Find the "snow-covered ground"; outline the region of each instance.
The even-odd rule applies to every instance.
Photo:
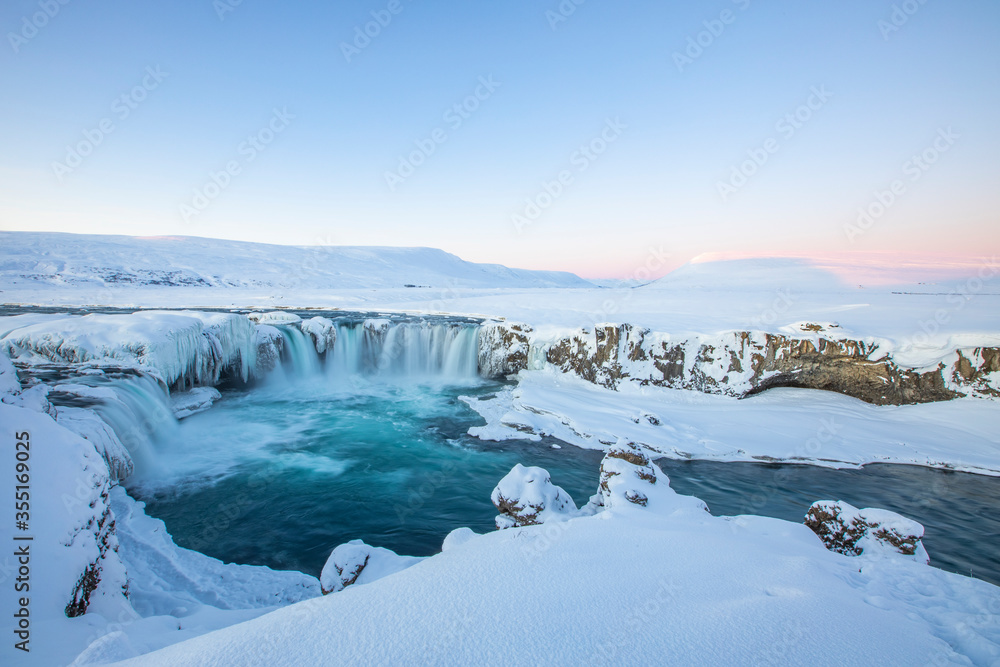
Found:
[[[623,436],[669,458],[729,461],[779,461],[837,467],[849,467],[879,462],[914,464],[1000,476],[1000,402],[973,398],[919,405],[875,406],[836,393],[803,389],[773,389],[743,400],[694,392],[623,384],[616,392],[550,369],[520,372],[517,383],[488,398],[466,400],[488,423],[469,432],[487,441],[550,435],[583,448],[603,449]]]
[[[355,544],[342,548],[323,580],[334,591],[372,557],[379,565],[339,591],[319,598],[320,581],[304,575],[223,563],[175,546],[163,526],[113,484],[128,471],[121,443],[89,408],[69,408],[56,420],[44,386],[21,390],[6,355],[28,364],[57,361],[85,374],[123,365],[148,374],[149,382],[214,384],[224,370],[252,374],[263,332],[298,318],[263,317],[260,326],[241,315],[187,311],[81,316],[36,313],[0,318],[0,419],[5,440],[32,434],[33,561],[32,664],[86,664],[132,659],[134,664],[534,664],[545,662],[600,664],[990,664],[1000,664],[1000,588],[904,558],[833,553],[804,525],[758,517],[716,518],[671,491],[662,472],[645,508],[616,504],[582,515],[481,535],[454,533],[441,554],[415,562]],[[0,233],[0,300],[9,304],[253,308],[284,307],[467,315],[527,323],[541,340],[604,322],[621,322],[677,336],[711,335],[742,330],[831,336],[875,341],[899,363],[923,366],[959,348],[1000,345],[1000,268],[995,259],[918,285],[879,280],[849,284],[834,267],[801,260],[745,260],[693,263],[645,286],[597,287],[570,275],[471,264],[431,249],[284,248],[203,240]],[[494,397],[468,401],[488,422],[473,432],[486,440],[544,432],[581,447],[604,448],[624,438],[667,456],[724,460],[783,460],[837,466],[893,461],[1000,475],[1000,402],[986,398],[881,408],[837,394],[799,389],[770,390],[746,400],[625,384],[615,392],[537,363]],[[68,619],[64,612],[82,570],[99,558],[108,569],[86,615]],[[206,389],[161,401],[182,416],[209,407],[215,394]],[[307,320],[301,329],[317,346],[330,344],[328,320]],[[3,561],[3,609],[15,609],[12,560]],[[58,390],[81,396],[103,389],[67,382]],[[4,456],[0,469],[8,489],[16,461]],[[0,543],[12,544],[13,526],[0,520]],[[7,641],[0,656],[5,665],[14,650]]]
[[[758,517],[715,518],[690,499],[673,493],[662,477],[647,507],[616,507],[589,517],[509,529],[475,537],[387,578],[307,602],[122,663],[130,665],[479,664],[674,664],[697,665],[758,664],[806,665],[931,664],[995,664],[1000,658],[1000,630],[994,621],[1000,609],[1000,589],[976,580],[940,571],[905,557],[866,556],[848,557],[826,550],[806,526]],[[102,646],[106,656],[124,657],[131,649],[124,635]]]

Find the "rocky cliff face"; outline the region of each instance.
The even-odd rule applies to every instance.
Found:
[[[911,369],[899,366],[876,340],[855,340],[818,335],[796,336],[749,331],[730,332],[713,336],[677,337],[624,324],[604,324],[551,341],[532,341],[530,326],[505,323],[484,324],[480,338],[480,373],[488,377],[498,377],[532,367],[532,359],[539,359],[596,384],[614,389],[624,382],[726,395],[742,398],[772,387],[798,387],[835,391],[878,405],[896,405],[948,400],[967,395],[1000,397],[1000,348],[955,349],[951,363],[941,363],[934,369]]]
[[[525,324],[498,322],[488,322],[481,325],[479,331],[478,360],[479,374],[485,377],[497,378],[516,373],[528,367],[528,357],[530,349],[530,335],[533,329]]]

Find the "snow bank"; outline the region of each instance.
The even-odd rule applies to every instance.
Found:
[[[109,501],[111,482],[106,464],[91,444],[57,423],[46,413],[0,403],[0,424],[11,455],[2,457],[0,472],[6,479],[15,480],[15,450],[25,452],[28,471],[20,470],[17,474],[25,474],[30,491],[30,507],[23,527],[15,531],[14,516],[2,527],[3,538],[13,556],[7,563],[16,562],[18,548],[26,550],[31,572],[29,597],[31,618],[36,631],[28,646],[34,655],[48,656],[54,648],[39,640],[37,629],[40,621],[80,616],[88,609],[107,612],[125,603],[126,583],[125,568],[118,555],[119,548]],[[18,607],[12,581],[2,594],[3,607],[12,614]],[[0,662],[13,665],[13,655],[25,655],[13,648],[13,641],[4,641]],[[31,542],[15,542],[13,537],[32,537]]]
[[[516,383],[488,396],[462,399],[486,420],[486,425],[470,428],[468,434],[484,440],[538,439],[545,434],[587,449],[604,449],[624,438],[659,456],[681,459],[809,463],[829,467],[854,467],[870,463],[896,462],[1000,476],[1000,402],[967,399],[908,406],[873,406],[833,392],[776,388],[743,400],[728,397],[625,383],[616,391],[603,388],[572,374],[551,369],[521,372]]]
[[[111,491],[111,503],[121,547],[119,553],[128,573],[129,599],[110,609],[92,610],[77,619],[48,619],[63,641],[51,643],[57,646],[61,654],[39,664],[66,664],[85,646],[72,665],[101,665],[133,657],[225,627],[246,621],[288,604],[319,597],[319,587],[316,579],[300,573],[276,571],[266,567],[228,564],[174,544],[161,521],[146,516],[143,503],[131,499],[120,486]]]
[[[462,527],[451,531],[443,541],[441,549],[444,552],[460,547],[467,543],[479,535],[471,529],[467,527]]]

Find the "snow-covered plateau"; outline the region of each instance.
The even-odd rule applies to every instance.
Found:
[[[472,264],[430,249],[302,249],[181,238],[155,240],[3,233],[0,261],[0,418],[5,453],[0,464],[9,513],[0,518],[4,664],[67,665],[533,664],[556,661],[569,664],[1000,664],[1000,587],[927,565],[922,526],[903,515],[818,497],[801,524],[752,515],[712,516],[700,499],[676,493],[654,458],[782,462],[843,468],[884,461],[1000,476],[1000,269],[994,261],[929,285],[886,282],[847,285],[825,268],[798,259],[692,263],[643,287],[596,287],[575,276]],[[156,433],[199,413],[212,414],[222,386],[252,387],[277,377],[293,383],[298,374],[348,374],[362,371],[399,377],[492,378],[506,381],[495,393],[462,398],[484,421],[469,432],[486,443],[547,437],[605,453],[591,500],[579,507],[546,469],[518,465],[495,484],[496,531],[480,534],[457,524],[434,556],[416,558],[353,539],[333,550],[320,576],[218,560],[175,544],[164,525],[121,485],[146,464]],[[13,496],[25,489],[31,509],[22,525],[15,522]]]

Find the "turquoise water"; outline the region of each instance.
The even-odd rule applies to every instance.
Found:
[[[187,418],[169,439],[159,441],[154,462],[127,483],[132,496],[147,502],[147,513],[163,520],[177,544],[231,562],[257,564],[318,574],[334,546],[356,538],[409,555],[427,556],[440,550],[441,541],[452,529],[466,525],[479,532],[492,530],[496,512],[489,498],[495,484],[517,463],[541,466],[582,505],[596,491],[601,453],[568,447],[554,449],[555,440],[484,443],[465,434],[468,428],[483,421],[457,397],[494,392],[500,385],[476,381],[436,383],[357,376],[334,382],[323,376],[276,383],[247,392],[228,392],[210,411]]]
[[[482,442],[465,434],[468,428],[483,421],[457,397],[495,392],[499,384],[472,380],[433,382],[404,378],[345,377],[337,383],[321,373],[311,378],[275,381],[251,391],[229,391],[210,411],[188,418],[155,444],[156,453],[127,484],[132,495],[148,503],[147,513],[163,520],[177,543],[229,562],[248,563],[318,574],[333,547],[355,538],[408,555],[429,555],[438,552],[443,539],[453,528],[468,526],[479,532],[492,531],[495,509],[489,499],[494,485],[517,463],[541,466],[582,505],[596,489],[601,453],[564,445],[557,440]],[[911,466],[876,465],[860,470],[838,470],[808,466],[660,460],[676,491],[702,498],[716,515],[752,513],[800,522],[808,506],[817,499],[840,499],[860,507],[879,507],[897,511],[924,524],[933,565],[1000,584],[1000,520],[995,513],[1000,479]]]

